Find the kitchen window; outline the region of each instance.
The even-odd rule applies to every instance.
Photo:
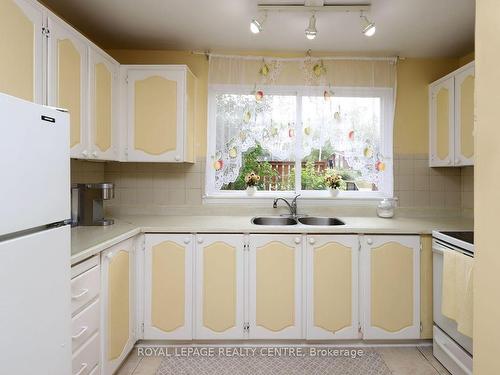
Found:
[[[394,95],[395,88],[394,65],[389,61],[290,61],[273,60],[272,62],[220,57],[217,61],[211,60],[208,99],[208,138],[206,180],[206,198],[248,198],[245,177],[253,172],[259,176],[256,193],[250,196],[260,198],[300,194],[306,198],[318,199],[331,198],[324,177],[335,174],[343,177],[337,198],[358,199],[376,199],[393,196],[393,168],[392,159]],[[338,87],[327,82],[339,82]]]

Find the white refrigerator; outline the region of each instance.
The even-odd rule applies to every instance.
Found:
[[[0,93],[0,374],[30,374],[71,375],[70,242],[70,183],[69,114],[59,110],[31,103]]]

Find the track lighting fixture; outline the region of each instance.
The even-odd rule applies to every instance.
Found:
[[[267,12],[266,12],[260,21],[256,18],[252,19],[251,23],[250,24],[250,29],[252,33],[257,34],[261,32],[263,27],[263,25],[267,17]]]
[[[307,39],[312,40],[317,36],[318,32],[316,28],[316,19],[314,14],[312,14],[309,20],[309,24],[307,28],[305,30],[305,35]]]
[[[312,40],[316,38],[318,31],[316,27],[316,12],[338,12],[347,13],[360,12],[360,16],[362,32],[365,36],[370,37],[374,35],[376,31],[375,23],[367,18],[364,14],[364,12],[369,12],[371,8],[370,4],[347,5],[337,4],[324,4],[324,0],[305,0],[304,5],[290,4],[258,4],[258,8],[259,12],[265,12],[260,20],[258,17],[253,18],[250,24],[250,29],[252,33],[257,34],[263,31],[263,26],[267,19],[267,11],[299,11],[303,12],[306,11],[312,13],[309,19],[308,27],[305,30],[305,35],[308,40]]]
[[[365,16],[361,13],[360,18],[361,18],[362,26],[362,33],[366,36],[370,37],[374,35],[376,31],[376,27],[374,22],[371,21]]]

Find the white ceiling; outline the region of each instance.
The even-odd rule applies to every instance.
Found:
[[[105,48],[224,50],[250,50],[303,51],[307,50],[358,53],[379,53],[409,57],[456,57],[473,50],[474,34],[475,0],[371,0],[372,8],[368,17],[377,23],[377,33],[369,39],[360,33],[359,13],[322,12],[317,14],[318,37],[312,41],[306,40],[304,33],[310,13],[290,12],[269,13],[264,31],[258,35],[250,34],[249,21],[257,15],[257,0],[40,0],[46,5]],[[351,4],[366,2],[358,0],[343,1]],[[281,3],[287,1],[275,0],[271,3]],[[342,1],[327,1],[331,3],[342,3]]]

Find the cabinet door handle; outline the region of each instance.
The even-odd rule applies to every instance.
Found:
[[[311,245],[315,243],[315,239],[313,238],[309,238],[309,242]]]
[[[189,244],[190,242],[190,238],[186,237],[186,239],[185,237],[183,241],[184,243],[185,244]]]
[[[112,259],[113,255],[113,252],[108,252],[110,253],[106,254],[107,259],[110,259],[108,260]]]
[[[452,163],[451,159],[450,161],[449,159],[447,162],[448,165],[451,165]]]
[[[368,245],[372,245],[373,244],[373,240],[370,238],[369,237],[366,241],[366,242]]]
[[[89,154],[87,150],[83,150],[85,151],[82,151],[82,155],[84,158],[88,158]]]
[[[300,244],[301,242],[301,238],[299,237],[295,237],[294,241],[296,244]]]
[[[88,327],[87,326],[83,326],[79,332],[75,335],[72,336],[72,339],[77,339],[83,335],[88,329]]]
[[[95,158],[99,157],[98,156],[98,155],[97,151],[93,151],[92,153],[92,157]]]
[[[75,375],[79,375],[83,374],[86,369],[87,369],[88,365],[87,363],[82,363],[81,366],[80,370],[76,373],[75,374]]]
[[[202,239],[204,238],[198,238],[197,241],[199,244],[202,244],[204,240]]]
[[[88,293],[90,291],[87,289],[83,289],[82,292],[76,295],[72,295],[72,299],[78,299],[82,297]]]
[[[178,155],[176,155],[175,158],[176,161],[180,161],[181,159],[182,158]]]

